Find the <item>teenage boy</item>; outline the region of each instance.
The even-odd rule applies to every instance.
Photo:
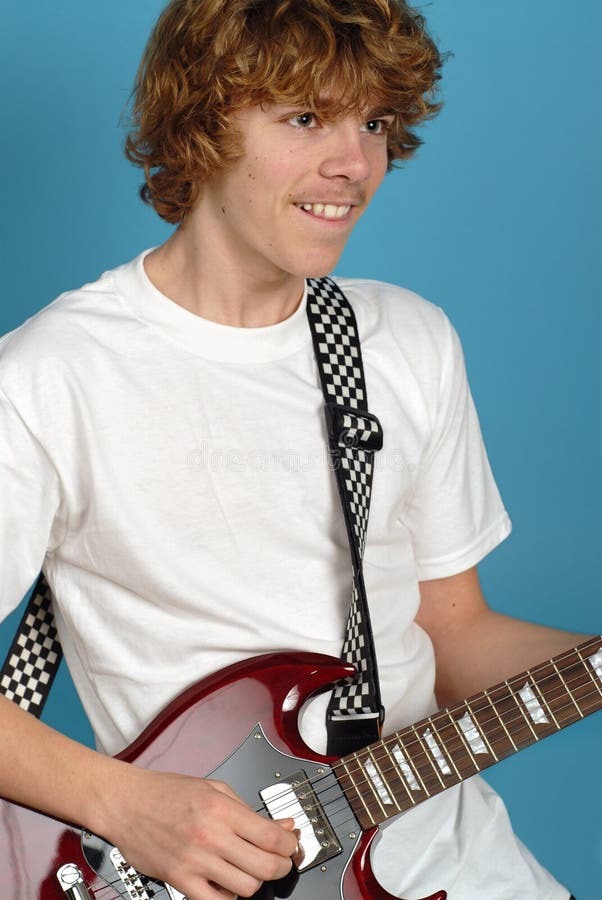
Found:
[[[192,900],[253,895],[263,882],[286,874],[297,843],[292,822],[272,823],[243,805],[224,783],[148,771],[112,759],[174,696],[204,675],[251,655],[285,648],[340,654],[349,600],[350,561],[333,477],[323,453],[322,399],[305,312],[307,278],[329,274],[393,160],[409,158],[419,142],[411,129],[436,111],[434,96],[441,60],[418,13],[397,0],[173,0],[160,18],[139,71],[128,156],[145,169],[144,199],[177,228],[168,242],[77,291],[64,295],[0,343],[0,467],[2,490],[2,612],[15,608],[42,565],[54,595],[63,649],[103,753],[95,753],[59,735],[1,699],[0,794],[85,826],[115,843],[134,867],[170,883]],[[376,282],[340,280],[358,319],[371,408],[385,426],[384,464],[377,473],[364,563],[389,732],[432,711],[438,703],[452,702],[579,642],[580,637],[513,620],[487,608],[474,566],[508,534],[510,526],[488,466],[456,336],[441,311],[406,291]],[[373,858],[376,872],[390,892],[418,897],[445,886],[452,900],[566,899],[568,895],[513,836],[501,799],[475,778],[390,824]],[[303,715],[302,732],[309,744],[325,749],[324,699],[317,699]],[[294,448],[299,467],[282,463],[284,447]]]

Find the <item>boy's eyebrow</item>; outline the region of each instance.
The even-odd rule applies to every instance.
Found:
[[[380,106],[374,107],[369,107],[367,111],[368,118],[378,118],[391,116],[394,117],[398,114],[394,109],[390,107]]]
[[[270,103],[262,104],[262,107],[266,113],[276,116],[276,117],[284,115],[292,115],[299,112],[313,112],[313,106],[308,102],[286,103],[272,102]]]
[[[314,104],[308,98],[300,100],[265,101],[259,104],[267,114],[276,120],[289,117],[302,113],[309,113],[330,120],[334,120],[352,112],[344,102],[339,110],[336,103],[329,96],[317,97]],[[356,109],[357,116],[364,122],[387,117],[396,118],[400,113],[389,105],[378,105],[372,106],[368,105]]]
[[[302,111],[320,113],[320,111],[328,111],[332,114],[336,115],[332,102],[326,99],[313,104],[309,101],[304,101],[285,103],[273,103],[265,106],[266,111],[275,113],[277,115],[297,112]],[[390,107],[380,106],[371,106],[359,111],[359,115],[367,119],[391,116],[397,116],[397,111]]]

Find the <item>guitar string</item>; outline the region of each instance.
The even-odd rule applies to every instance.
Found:
[[[434,769],[437,764],[435,759],[428,755],[424,745],[416,736],[412,741],[399,741],[405,749],[412,745],[419,745],[425,760],[421,763],[414,759],[407,761],[410,769],[416,773],[427,789],[426,793],[430,796],[440,792],[447,787],[483,770],[495,763],[490,762],[476,770],[471,767],[470,773],[465,773],[458,779],[455,773],[451,773],[456,780],[449,785],[441,782],[437,774],[443,775],[440,769]],[[358,781],[364,782],[364,786],[354,784],[355,791],[361,799],[367,797],[373,802],[378,803],[360,757],[365,756],[364,762],[374,762],[378,765],[382,760],[377,757],[371,758],[367,748],[363,748],[352,755],[344,758],[347,763],[347,770],[351,777],[358,776]],[[407,790],[407,781],[397,766],[393,764],[383,767],[379,766],[376,772],[384,776],[384,783],[389,774],[394,773],[404,785],[404,790]],[[499,749],[501,740],[504,747],[508,748],[508,739],[504,732],[501,738],[490,740],[490,745]],[[399,736],[400,732],[386,739],[382,744],[374,745],[375,749],[388,744],[398,742]],[[459,739],[455,750],[462,748],[466,755],[467,760],[471,758],[463,741]],[[289,801],[281,808],[280,812],[284,811],[296,801]],[[555,730],[541,737],[545,737],[560,730],[553,726]],[[523,715],[514,720],[525,722]],[[574,708],[571,704],[567,704],[562,709]],[[531,737],[528,747],[537,740]],[[335,771],[340,760],[332,764]],[[321,797],[319,788],[315,793],[317,798]],[[290,795],[289,791],[288,794],[281,794],[281,800]],[[593,690],[588,696],[599,696]],[[310,784],[318,784],[321,778],[312,783],[309,779]],[[389,785],[389,792],[394,793]],[[492,717],[491,721],[498,721]],[[519,746],[517,750],[524,749]],[[423,787],[420,792],[424,792]],[[561,712],[560,708],[557,712]]]
[[[547,698],[550,704],[573,693],[571,689],[581,686],[596,687],[582,661],[576,654],[577,648],[583,655],[602,642],[602,636],[594,638],[582,645],[554,658],[538,665],[527,671],[508,679],[508,683],[517,693],[524,681],[541,672],[554,663],[560,663],[573,657],[572,665],[580,667],[576,677],[565,679],[563,683],[557,672],[553,671],[547,676],[536,682],[536,687],[542,687],[546,682],[555,681],[559,689],[559,694]],[[466,743],[455,729],[453,713],[472,713],[475,718],[482,712],[491,713],[492,709],[494,714],[476,723],[484,729],[494,722],[503,728],[502,721],[511,727],[517,722],[525,723],[525,713],[517,706],[514,718],[502,718],[495,710],[485,693],[485,691],[468,698],[462,703],[436,711],[430,718],[426,717],[415,723],[413,727],[435,725],[435,720],[443,721],[443,727],[453,728],[460,747],[465,747]],[[421,744],[420,739],[414,735],[412,727],[408,726],[380,741],[375,747],[397,742],[405,733],[410,739],[404,741],[404,747],[409,748]],[[501,682],[486,691],[494,703],[499,704],[504,701],[511,702],[515,699],[505,682]],[[575,709],[572,701],[554,711],[559,715],[566,709]],[[602,689],[598,688],[581,699],[586,699],[592,696],[602,695]],[[503,696],[495,699],[495,693],[501,690],[506,692]],[[476,702],[484,700],[483,706],[477,707]],[[366,752],[367,748],[361,748],[357,753]],[[395,767],[391,766],[387,771],[395,771]],[[508,740],[504,732],[503,741]],[[564,725],[555,730],[561,730]],[[438,734],[436,726],[434,731]],[[429,765],[429,771],[433,768]]]
[[[582,679],[588,687],[593,683],[591,678],[587,678],[588,672],[584,664],[577,654],[578,649],[584,656],[602,642],[602,636],[596,636],[578,647],[573,648],[558,656],[539,664],[526,672],[508,679],[508,684],[513,688],[522,683],[524,679],[542,672],[551,665],[572,659],[572,665],[579,666],[578,680]],[[491,712],[492,706],[486,694],[482,692],[469,698],[463,703],[437,711],[431,717],[431,725],[434,719],[446,720],[445,727],[455,727],[450,718],[450,714],[469,711],[469,707],[475,717],[483,711]],[[556,672],[552,671],[550,675],[536,682],[537,686],[543,686],[546,681],[556,681],[561,689],[558,697],[549,698],[550,702],[571,693],[571,689],[577,682],[577,678],[573,678],[570,682],[564,681],[564,685]],[[404,742],[404,746],[408,748],[421,744],[420,739],[414,736],[411,727],[403,729],[383,740],[382,745],[398,741],[405,732],[412,737]],[[502,689],[508,693],[494,701],[499,704],[502,700],[511,701],[515,698],[503,682],[488,689],[489,696]],[[500,716],[494,709],[494,715],[478,723],[484,728],[494,722],[499,723],[503,722]],[[515,719],[505,720],[511,727],[516,721],[525,723],[525,716],[518,706]],[[415,726],[424,724],[429,725],[429,721],[426,717],[413,725]],[[573,708],[573,703],[567,705],[555,711],[560,715],[563,709]],[[465,743],[458,733],[458,746],[464,747]],[[482,700],[486,701],[483,706],[477,708],[476,703]],[[362,748],[358,753],[365,752],[366,748]],[[387,771],[396,771],[393,766]],[[429,771],[433,768],[429,765]]]
[[[489,767],[496,763],[490,762],[477,771],[472,771],[459,777],[452,771],[453,780],[449,783],[441,782],[435,773],[436,761],[426,757],[426,750],[423,751],[428,764],[410,766],[418,774],[426,788],[426,792],[421,786],[419,793],[423,795],[414,797],[415,802],[408,805],[404,794],[401,801],[401,809],[392,810],[391,816],[395,816],[399,812],[404,812],[427,799],[438,794],[451,787]],[[367,810],[371,808],[377,818],[381,819],[381,803],[376,799],[375,790],[371,785],[359,758],[358,765],[354,770],[348,766],[355,795],[362,801],[368,801],[365,805]],[[337,778],[335,771],[337,765],[336,761],[333,766],[333,772],[329,772],[327,776],[321,776],[314,781],[308,779],[304,784],[309,785],[316,797],[316,803],[302,808],[308,815],[317,810],[330,810],[331,805],[341,799],[340,794],[333,800],[322,800],[329,790],[338,789],[344,794],[353,814],[353,808],[342,785],[338,782],[324,788],[315,789],[315,786],[329,776]],[[396,766],[392,765],[388,768],[379,768],[379,773],[385,776],[383,780],[383,786],[386,782],[386,776],[393,772],[402,783],[409,797],[413,792],[407,786],[405,778]],[[279,809],[273,810],[279,818],[283,818],[288,811],[294,812],[301,805],[297,799],[287,800]],[[393,790],[388,783],[386,789],[389,796],[396,796]],[[281,794],[279,799],[284,800],[290,796],[290,790]],[[517,749],[523,749],[535,742],[535,738],[526,745]],[[365,783],[361,784],[355,783],[353,776],[357,776],[357,781]],[[352,815],[347,821],[354,821],[356,817]],[[366,753],[366,748],[361,750],[356,754]],[[346,756],[346,761],[352,761],[353,757]],[[261,808],[255,812],[262,812],[265,808]],[[365,761],[370,761],[369,754]],[[390,817],[385,814],[385,820]],[[421,741],[415,740],[416,745]],[[557,729],[549,734],[556,733]],[[591,692],[592,697],[595,692]],[[508,741],[506,737],[506,747]],[[384,806],[382,812],[384,813]]]
[[[429,792],[435,794],[446,788],[449,785],[440,781],[451,776],[455,784],[494,764],[497,760],[490,760],[486,765],[480,766],[472,758],[480,754],[470,754],[465,743],[456,732],[455,739],[445,743],[440,739],[436,746],[441,754],[439,758],[442,765],[446,765],[449,771],[444,773],[434,755],[433,748],[429,747],[424,736],[422,741],[418,736],[411,741],[396,740],[389,738],[381,743],[384,748],[399,743],[400,748],[417,747],[423,760],[406,759],[409,768],[414,770]],[[387,777],[393,774],[405,784],[407,780],[399,769],[393,764],[383,766],[379,765],[384,759],[388,764],[389,756],[380,756],[374,751],[371,758],[364,748],[347,766],[350,775],[355,776],[366,785],[367,789],[361,796],[366,796],[374,799],[374,793],[364,769],[364,763],[372,761],[376,766],[378,774],[382,775],[385,788]],[[517,740],[513,743],[507,735],[500,720],[498,737],[490,737],[488,742],[493,751],[501,751],[498,758],[504,757],[504,751],[510,749],[510,755],[539,741],[527,724],[523,715],[517,717],[512,721],[521,723],[529,739],[527,745]],[[544,725],[549,730],[539,736],[542,739],[560,731],[552,722],[538,724],[540,728]],[[470,766],[467,772],[459,758],[451,759],[459,750],[465,761]],[[591,710],[582,710],[585,716],[601,707],[594,705]],[[573,705],[567,703],[562,709],[574,709]],[[459,777],[452,767],[456,762],[459,773]],[[573,718],[567,725],[580,720]],[[449,749],[449,753],[441,752],[441,746],[444,750]],[[446,727],[453,728],[451,721]],[[489,757],[494,756],[487,751]],[[375,748],[377,752],[380,745]],[[590,697],[595,695],[591,692]]]
[[[154,898],[158,900],[162,898],[169,900],[171,896],[164,882],[144,874],[127,863],[128,867],[131,868],[136,878],[140,879],[145,894],[140,894],[137,888],[134,895],[130,890],[116,870],[114,878],[110,878],[104,873],[97,872],[100,878],[120,896],[118,897],[134,896],[142,900],[146,897],[150,899]],[[160,893],[156,893],[156,885],[158,885]]]
[[[419,746],[427,762],[421,764],[412,758],[410,768],[413,768],[427,787],[434,785],[436,789],[434,792],[437,793],[443,789],[435,768],[437,762],[428,755],[423,743],[418,736],[414,736],[412,727],[409,729],[404,729],[392,735],[375,745],[372,745],[372,752],[375,753],[382,748],[399,743],[405,749],[413,748]],[[454,729],[454,740],[450,740],[444,743],[441,741],[444,749],[449,749],[450,754],[462,750],[465,755],[466,761],[473,759],[467,748],[468,740],[464,741],[461,736],[455,729],[454,720],[449,717],[448,713],[460,711],[466,709],[466,711],[473,714],[475,719],[479,712],[492,709],[489,703],[478,709],[471,703],[470,710],[463,704],[454,707],[447,710],[440,710],[428,719],[424,719],[414,725],[426,726],[432,726],[436,735],[440,737],[436,722],[443,722],[443,727],[450,729]],[[393,764],[383,768],[379,764],[383,761],[377,757],[371,760],[369,748],[363,748],[355,754],[344,757],[350,767],[349,771],[353,775],[359,775],[360,779],[367,783],[368,790],[365,795],[374,799],[374,793],[367,779],[362,763],[361,755],[365,755],[364,762],[375,762],[378,766],[378,772],[386,777],[390,773],[395,773],[399,779],[401,779],[405,786],[405,779],[397,766]],[[498,714],[491,716],[487,719],[476,723],[484,728],[494,722],[503,730],[504,723],[511,728],[517,722],[521,723],[525,728],[530,729],[526,722],[525,713],[523,713],[522,708],[517,707],[517,713],[511,718],[502,719]],[[507,748],[509,739],[504,731],[499,738],[491,738],[489,745],[494,749],[500,746],[500,742]],[[313,787],[320,784],[321,781],[329,776],[330,772],[326,775],[313,780],[309,779],[305,782],[301,782],[298,787],[309,784]],[[563,706],[554,710],[558,718],[561,717],[563,711],[569,709],[574,710],[575,707],[572,701]],[[581,698],[581,703],[593,697],[599,698],[599,693],[595,690],[591,690]],[[502,700],[508,702],[514,699],[512,694],[509,692],[502,697],[494,701],[499,704]],[[284,790],[282,794],[271,799],[277,801],[286,797],[290,797],[290,790]],[[571,693],[570,686],[574,686],[575,680],[575,679],[567,683],[568,693]],[[563,688],[560,693],[555,699],[566,696],[567,691]],[[554,733],[564,727],[562,724],[559,729],[552,723],[548,722],[554,729]],[[461,773],[460,781],[469,776],[468,773]],[[545,680],[549,680],[555,677],[558,681],[558,676],[554,674]],[[479,769],[469,774],[477,774],[477,771],[482,771],[480,766]],[[286,810],[288,804],[286,804],[279,812]],[[403,740],[405,733],[410,739]],[[518,678],[516,682],[522,682],[522,678]],[[529,740],[529,745],[537,739]],[[332,765],[335,766],[341,761],[337,761]],[[554,698],[548,698],[551,704]],[[592,682],[586,682],[588,687]],[[319,788],[316,794],[319,797]],[[439,768],[439,774],[443,774]],[[589,711],[585,711],[586,716]],[[442,755],[442,760],[446,757]],[[483,766],[482,768],[486,768],[489,766]],[[548,735],[542,735],[543,738]],[[565,724],[572,724],[568,722]],[[354,769],[354,762],[356,765]]]
[[[427,774],[422,779],[427,789],[420,788],[413,802],[407,803],[406,794],[400,794],[402,800],[398,803],[384,804],[381,810],[384,814],[384,806],[391,805],[392,809],[392,816],[405,811],[448,788],[453,786],[489,767],[494,763],[490,763],[477,771],[472,770],[459,778],[452,772],[452,782],[443,783],[433,776],[433,767],[429,765]],[[352,780],[354,793],[362,803],[366,800],[365,808],[373,811],[378,819],[382,818],[380,810],[381,804],[376,798],[374,790],[370,785],[364,769],[359,767],[350,773],[357,777],[358,784]],[[332,805],[340,799],[340,795],[332,800],[323,800],[329,790],[338,788],[346,798],[346,802],[353,813],[353,808],[341,783],[328,788],[315,790],[316,803],[303,809],[308,814],[321,810],[327,811],[330,817]],[[403,776],[398,769],[393,767],[385,771],[381,770],[384,776],[383,783],[387,783],[389,796],[395,796],[395,792],[386,781],[387,775],[392,771],[403,784],[408,796],[412,793],[406,784]],[[281,818],[290,811],[292,817],[299,805],[297,800],[286,802],[274,813]],[[415,767],[415,771],[422,769],[424,774],[424,767]],[[391,817],[385,814],[384,819]],[[256,812],[263,812],[262,808]],[[348,821],[353,821],[351,816]]]
[[[403,748],[407,750],[408,746],[419,745],[428,762],[427,766],[421,766],[412,759],[413,766],[424,786],[429,797],[431,795],[427,785],[434,784],[435,788],[434,794],[438,794],[448,786],[444,784],[440,778],[441,772],[437,773],[436,766],[438,766],[437,760],[432,759],[427,753],[422,742],[419,737],[413,738],[410,742],[402,740],[403,733],[411,734],[414,728],[410,727],[410,731],[406,728],[392,735],[375,745],[372,745],[375,749],[364,748],[351,756],[344,757],[351,766],[355,758],[358,768],[350,770],[351,779],[356,792],[362,801],[367,797],[368,801],[365,805],[368,811],[369,809],[368,804],[375,804],[382,807],[384,813],[384,808],[381,803],[376,797],[374,789],[368,782],[360,754],[364,754],[366,758],[363,762],[376,762],[379,774],[384,777],[383,788],[386,782],[388,789],[387,793],[389,797],[394,796],[394,792],[387,783],[386,775],[392,771],[403,784],[406,791],[407,789],[406,780],[395,765],[388,766],[383,769],[379,764],[381,760],[372,758],[372,753],[376,753],[379,748],[386,747],[392,743],[400,744]],[[304,782],[301,782],[299,786],[309,785],[317,800],[324,796],[330,790],[337,789],[338,795],[334,800],[317,803],[304,808],[304,812],[311,812],[319,808],[324,810],[329,809],[330,821],[333,828],[336,827],[341,827],[348,822],[356,822],[355,816],[351,815],[340,823],[333,824],[334,817],[340,812],[344,812],[348,809],[353,812],[351,804],[348,800],[344,790],[336,776],[335,769],[337,765],[335,761],[331,771],[315,780],[308,779]],[[473,755],[468,751],[466,744],[469,740],[463,741],[461,735],[455,731],[456,727],[450,717],[453,712],[458,712],[464,708],[476,718],[477,714],[487,708],[492,708],[489,702],[478,710],[474,708],[470,698],[462,704],[456,705],[453,707],[438,711],[431,716],[415,724],[414,729],[417,725],[430,724],[439,738],[440,736],[437,727],[434,721],[436,719],[441,720],[446,719],[445,727],[454,729],[454,738],[457,736],[458,742],[455,748],[451,748],[451,741],[444,743],[440,737],[440,741],[444,748],[450,750],[450,754],[456,752],[460,747],[468,759],[473,759]],[[507,683],[502,683],[488,690],[488,694],[493,695],[497,689],[506,691],[503,696],[496,699],[492,697],[492,701],[498,704],[503,701],[511,701],[516,698],[512,692],[513,688],[522,681],[525,675],[529,683],[529,675],[534,676],[538,671],[542,671],[548,666],[553,665],[552,661],[547,661],[522,674],[519,676],[509,679]],[[594,696],[600,699],[600,691],[596,684],[591,681],[588,681],[583,677],[589,673],[583,670],[583,662],[578,656],[575,660],[575,665],[580,664],[580,670],[578,680],[580,686],[584,686],[583,681],[588,687],[593,683],[597,690],[591,690],[580,699],[577,708],[580,708],[584,700]],[[562,687],[563,683],[566,687],[561,690],[559,697],[568,694],[572,697],[572,692],[567,679],[564,679],[555,672],[548,676],[536,685],[538,687],[546,681],[557,679]],[[514,722],[526,722],[526,718],[522,708],[517,706],[517,714],[510,720],[507,719],[502,723],[513,727]],[[284,804],[276,813],[281,815],[290,807],[296,807],[300,804],[297,798],[296,800]],[[476,722],[482,727],[492,722],[502,722],[501,717],[497,713],[484,722]],[[321,789],[314,786],[330,777],[334,777],[337,781],[326,787]],[[553,711],[559,717],[564,709],[575,707],[575,702],[571,702],[560,708]],[[575,649],[562,656],[554,659],[554,663],[558,663],[565,659],[569,659],[570,655],[575,654]],[[367,789],[363,789],[362,784],[358,787],[353,779],[353,775],[359,775],[360,781],[364,780]],[[345,798],[345,804],[339,811],[332,808],[334,804],[343,800]],[[285,791],[274,799],[278,800],[290,796],[290,789]],[[493,750],[494,743],[499,743],[499,739],[494,739],[487,742]],[[113,882],[109,882],[112,887],[119,886],[120,878]],[[459,777],[450,771],[449,775],[452,774],[454,779],[450,787],[457,783],[456,778]],[[473,699],[476,704],[483,696],[483,692]],[[431,774],[425,774],[425,779],[422,778],[421,768]],[[471,776],[460,774],[459,781]],[[588,652],[584,645],[580,650],[582,654]],[[255,811],[259,813],[265,811],[265,806]],[[559,698],[544,698],[544,702],[553,700]],[[597,639],[588,643],[598,644]],[[509,738],[505,736],[503,739],[506,744]],[[575,683],[577,679],[573,679],[571,684]],[[529,746],[534,742],[530,739]],[[377,808],[376,815],[380,818]],[[554,726],[555,731],[560,730]],[[433,779],[433,771],[436,777]],[[445,755],[441,758],[445,760]],[[475,772],[470,774],[477,774],[476,770]],[[534,736],[533,740],[537,740]],[[342,791],[342,795],[338,791]],[[390,817],[385,816],[385,819]]]
[[[582,693],[578,703],[572,698],[567,697],[568,692],[562,689],[554,697],[548,696],[548,713],[555,713],[559,726],[546,716],[547,722],[536,723],[531,717],[527,706],[519,706],[518,698],[510,692],[498,697],[491,696],[491,702],[478,707],[471,702],[451,709],[440,710],[428,717],[385,738],[373,747],[388,746],[403,741],[405,748],[423,744],[413,730],[419,731],[418,726],[429,728],[434,735],[440,738],[443,747],[464,748],[468,757],[469,738],[457,731],[458,719],[453,718],[453,713],[463,712],[471,717],[475,724],[477,732],[479,726],[484,733],[491,726],[497,726],[500,733],[498,737],[493,737],[489,742],[497,745],[511,743],[504,725],[512,731],[517,722],[529,736],[529,742],[537,739],[531,730],[532,726],[537,724],[546,725],[554,729],[553,733],[578,720],[580,716],[562,722],[564,712],[570,711],[572,714],[585,703],[595,698],[602,704],[602,695],[590,684],[579,684],[587,689],[587,693]],[[502,714],[494,708],[502,703],[512,703],[512,714]],[[444,729],[452,730],[452,737],[445,742],[438,733]],[[595,710],[595,705],[590,709],[582,711],[584,716]],[[568,700],[561,706],[554,706],[555,701]],[[537,701],[542,713],[546,715],[546,708]],[[490,714],[487,718],[478,718],[483,711]],[[357,753],[365,753],[368,748],[364,748]],[[403,740],[405,735],[410,740]]]
[[[398,743],[402,744],[405,749],[413,748],[417,745],[422,750],[427,761],[427,766],[423,762],[422,766],[416,764],[414,759],[411,760],[414,769],[420,776],[425,770],[429,781],[436,785],[440,789],[440,783],[434,767],[435,763],[426,753],[423,742],[415,735],[411,726],[408,728],[402,729],[394,734],[389,736],[381,742],[371,746],[375,752],[381,747],[385,747]],[[438,711],[429,719],[424,719],[414,724],[414,728],[419,725],[422,726],[434,726],[435,733],[439,736],[437,728],[435,724],[435,720],[444,720],[444,727],[449,728],[453,728],[455,732],[454,737],[455,745],[453,748],[454,751],[460,748],[464,751],[467,759],[471,757],[467,749],[468,739],[465,742],[455,729],[454,721],[449,717],[449,713],[464,711],[474,714],[475,719],[480,712],[486,711],[489,712],[493,709],[488,700],[482,707],[478,708],[472,702],[469,710],[466,704],[460,704],[451,708]],[[526,712],[523,712],[521,707],[517,706],[515,715],[511,718],[503,718],[494,710],[494,715],[476,723],[484,729],[493,722],[500,726],[502,733],[499,738],[493,738],[489,741],[489,745],[495,750],[496,745],[499,749],[500,742],[507,747],[509,738],[504,730],[504,723],[511,728],[517,721],[530,731],[529,727],[526,723]],[[560,692],[556,698],[549,697],[549,702],[552,703],[554,699],[564,698],[567,694],[571,694],[571,687],[575,686],[576,678],[569,681],[565,680],[566,690],[560,681],[557,674],[554,673],[544,680],[556,679],[561,687]],[[363,748],[357,752],[359,767],[353,769],[352,774],[359,774],[362,779],[368,783],[359,758],[360,753],[366,755],[365,763],[370,761],[369,748]],[[395,772],[406,783],[398,769],[394,764],[380,770],[382,774],[386,775],[391,772]],[[555,709],[557,716],[562,716],[563,711],[570,709],[574,711],[575,706],[572,701],[559,708]],[[599,698],[602,693],[597,690],[590,690],[588,694],[584,695],[581,699],[582,702],[593,697]],[[512,693],[508,692],[502,697],[494,701],[499,704],[502,701],[511,702],[514,698]],[[510,682],[515,681],[515,685],[522,682],[524,675],[508,681]],[[353,764],[355,754],[344,757],[350,764]],[[309,778],[307,782],[299,784],[319,784],[321,779],[317,779],[312,782]],[[450,751],[452,750],[452,740],[443,744],[444,748],[449,747]],[[579,677],[580,686],[587,685],[589,689],[594,682],[588,681],[583,685]],[[552,725],[555,731],[561,730],[565,725],[561,725],[559,729],[552,723],[547,723]],[[536,668],[541,669],[550,664],[549,662]],[[289,796],[291,792],[283,792],[282,797]],[[499,685],[498,690],[503,688],[507,690],[505,685]],[[480,699],[483,695],[472,698],[476,700]],[[495,688],[488,692],[493,695]],[[537,739],[529,740],[529,745]],[[332,766],[336,766],[339,761],[336,761]],[[281,799],[277,796],[271,799]],[[532,674],[537,669],[532,669]],[[564,724],[571,724],[571,721]],[[548,735],[542,735],[543,738]],[[369,792],[372,793],[371,787]],[[407,736],[404,741],[404,736]]]
[[[369,827],[374,827],[374,825],[393,817],[412,808],[414,805],[418,805],[431,797],[436,795],[479,772],[473,771],[457,780],[457,775],[453,775],[454,780],[447,784],[442,784],[439,778],[433,777],[435,761],[431,764],[429,760],[429,764],[426,768],[430,774],[427,780],[427,788],[433,788],[432,792],[425,792],[424,789],[419,790],[422,796],[415,797],[415,803],[406,806],[405,795],[402,795],[401,808],[393,802],[391,805],[391,814],[387,815],[383,806],[387,804],[382,805],[376,798],[374,790],[370,785],[368,779],[364,770],[361,766],[351,772],[352,775],[358,776],[358,781],[363,781],[365,785],[358,785],[352,780],[354,795],[358,797],[362,802],[364,809],[372,819],[372,812],[375,817]],[[336,827],[341,828],[348,823],[353,823],[355,828],[358,820],[353,810],[353,807],[343,787],[337,779],[338,784],[334,784],[329,788],[314,791],[318,800],[326,794],[329,789],[338,787],[346,801],[346,807],[350,812],[348,818],[341,821]],[[340,794],[335,800],[316,803],[312,809],[313,810],[319,809],[328,810],[329,815],[335,815],[339,812],[346,812],[345,808],[342,810],[332,810],[332,805],[342,798]],[[397,776],[404,784],[404,789],[410,793],[405,783],[405,779],[401,773],[394,765],[387,770],[380,769],[380,772],[389,771],[394,771]],[[366,761],[371,760],[367,752],[368,747],[361,750],[357,751],[357,755],[362,754],[366,754]],[[592,691],[586,696],[590,697],[594,696],[599,700],[599,695],[597,691]],[[395,792],[387,784],[389,796],[395,796]],[[345,760],[352,762],[354,755],[345,757]],[[288,804],[286,804],[281,808],[280,813],[286,811]],[[386,743],[393,739],[396,735],[392,735],[391,737],[382,743]],[[336,774],[334,773],[337,763],[335,762],[333,766],[333,774],[336,779]],[[322,778],[316,780],[315,784],[323,780],[325,776],[320,777]],[[364,811],[359,812],[360,817],[365,815]],[[572,704],[567,704],[563,709],[569,708]],[[534,738],[525,748],[535,742]],[[489,767],[495,763],[489,763],[485,768]],[[562,729],[555,729],[551,734]],[[414,743],[421,743],[417,739]],[[312,784],[311,780],[308,779],[308,783]],[[600,707],[594,707],[593,711]],[[547,738],[548,734],[542,736]],[[589,714],[586,710],[585,715]],[[519,750],[524,747],[518,747]]]

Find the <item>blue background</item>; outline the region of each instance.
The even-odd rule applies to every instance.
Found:
[[[602,17],[600,0],[507,0],[499,4],[476,0],[435,0],[424,9],[442,48],[455,53],[445,67],[443,114],[425,129],[426,144],[414,161],[392,175],[352,239],[337,271],[402,283],[445,307],[462,336],[473,389],[494,470],[514,523],[514,535],[481,566],[489,602],[502,611],[587,633],[601,630],[601,383],[600,68]],[[3,136],[0,146],[2,209],[0,240],[3,290],[0,331],[8,331],[63,290],[74,287],[166,238],[170,230],[136,199],[139,174],[120,156],[124,130],[120,123],[146,36],[163,3],[158,0],[23,2],[4,0],[0,54]],[[601,720],[598,715],[496,767],[489,779],[505,798],[518,832],[547,867],[582,900],[600,900],[602,876]],[[64,672],[44,714],[48,722],[89,743],[92,736]],[[15,615],[0,628],[0,653],[5,651],[17,620]]]

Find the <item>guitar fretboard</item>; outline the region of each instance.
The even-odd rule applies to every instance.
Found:
[[[362,828],[366,829],[381,823],[592,713],[602,708],[602,636],[598,636],[577,647],[473,696],[459,704],[442,710],[382,740],[339,760],[332,768]]]

